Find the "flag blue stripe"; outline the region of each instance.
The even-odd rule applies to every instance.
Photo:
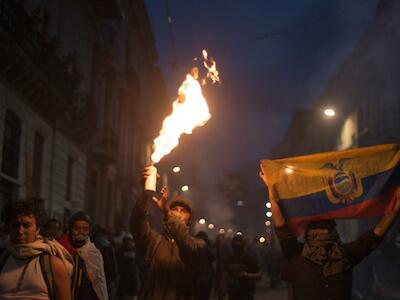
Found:
[[[325,191],[315,193],[295,198],[285,199],[280,199],[278,203],[282,211],[286,218],[311,216],[325,213],[350,206],[356,205],[361,203],[364,201],[378,197],[391,187],[400,184],[400,168],[398,164],[395,168],[362,179],[363,190],[363,194],[359,197],[347,204],[335,204],[331,203]]]

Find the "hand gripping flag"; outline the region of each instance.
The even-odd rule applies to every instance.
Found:
[[[335,219],[347,219],[364,218],[381,215],[392,210],[397,197],[400,197],[400,167],[399,163],[400,153],[399,148],[395,145],[389,144],[349,150],[332,152],[274,160],[261,160],[261,167],[267,178],[269,193],[269,197],[273,197],[277,202],[288,224],[296,234],[301,235],[307,223],[314,220]]]

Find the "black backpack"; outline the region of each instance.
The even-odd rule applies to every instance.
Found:
[[[53,300],[54,298],[55,300],[55,295],[54,280],[53,275],[50,258],[52,256],[48,253],[45,253],[40,255],[39,260],[42,272],[49,294],[49,299]],[[3,248],[0,248],[0,274],[2,270],[8,259],[10,255],[10,253],[7,249]]]

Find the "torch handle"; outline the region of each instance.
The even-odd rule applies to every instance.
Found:
[[[147,168],[150,170],[150,175],[146,178],[145,183],[145,190],[150,190],[155,192],[156,191],[157,177],[157,169],[153,166],[155,165],[151,165]]]

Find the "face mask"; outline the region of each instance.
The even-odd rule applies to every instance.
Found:
[[[71,235],[72,244],[76,247],[79,248],[86,244],[85,243],[88,239],[88,235],[80,234],[78,235]]]

